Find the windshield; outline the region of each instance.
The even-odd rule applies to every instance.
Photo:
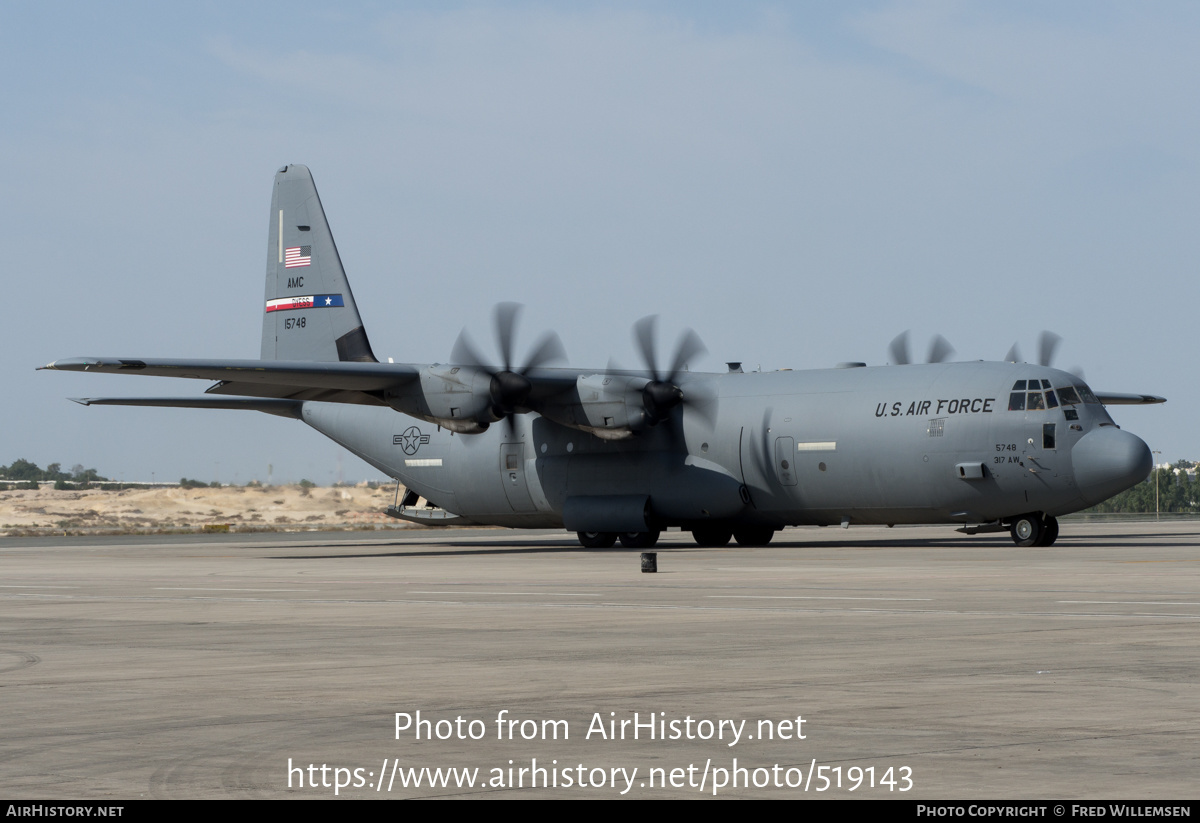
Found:
[[[1062,406],[1071,406],[1083,404],[1100,404],[1099,400],[1087,385],[1082,383],[1051,388],[1051,382],[1046,379],[1017,380],[1013,385],[1010,395],[1009,411],[1032,411],[1052,409]]]

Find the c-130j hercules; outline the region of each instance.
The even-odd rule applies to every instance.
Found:
[[[501,363],[489,364],[462,335],[449,365],[381,364],[373,354],[308,168],[290,164],[276,173],[271,207],[261,360],[78,358],[54,361],[46,369],[180,377],[219,381],[202,396],[181,398],[86,398],[82,404],[255,410],[301,420],[406,486],[406,496],[389,513],[412,522],[568,529],[587,547],[649,548],[667,526],[689,530],[700,545],[765,545],[776,531],[791,525],[950,523],[969,533],[1009,530],[1019,546],[1050,546],[1058,535],[1057,517],[1095,504],[1145,479],[1153,463],[1145,442],[1115,425],[1104,405],[1164,402],[1155,396],[1093,393],[1080,377],[1048,367],[1053,341],[1045,337],[1040,365],[1019,363],[1014,346],[1006,362],[945,363],[947,346],[935,345],[927,364],[909,364],[904,336],[892,343],[893,366],[846,364],[834,369],[745,373],[734,363],[727,373],[698,373],[684,367],[704,349],[696,334],[686,331],[665,370],[656,355],[653,317],[635,324],[635,337],[647,368],[640,370],[550,368],[564,353],[556,335],[545,335],[522,364],[513,360],[517,305],[501,304],[495,313]]]

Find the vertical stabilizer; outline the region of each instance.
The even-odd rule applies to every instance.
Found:
[[[261,359],[266,360],[319,361],[376,361],[365,332],[309,169],[302,165],[288,165],[275,175],[270,219]]]

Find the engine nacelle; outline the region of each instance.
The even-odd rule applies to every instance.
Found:
[[[491,375],[470,367],[435,365],[422,370],[419,380],[385,393],[384,399],[395,410],[453,431],[466,434],[481,433],[502,417],[494,407],[490,389]]]
[[[566,394],[549,403],[539,405],[537,411],[545,417],[565,426],[591,433],[600,438],[614,440],[627,438],[651,425],[644,403],[643,389],[650,382],[643,377],[595,374],[578,377],[574,391]]]

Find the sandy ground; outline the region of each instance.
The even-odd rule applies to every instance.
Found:
[[[395,500],[395,486],[371,489],[365,486],[351,487],[315,487],[306,489],[299,486],[133,489],[117,491],[100,490],[58,491],[52,489],[0,491],[0,536],[74,533],[198,531],[227,524],[232,531],[267,530],[277,531],[397,528],[408,528],[413,525],[388,517],[383,511]]]

